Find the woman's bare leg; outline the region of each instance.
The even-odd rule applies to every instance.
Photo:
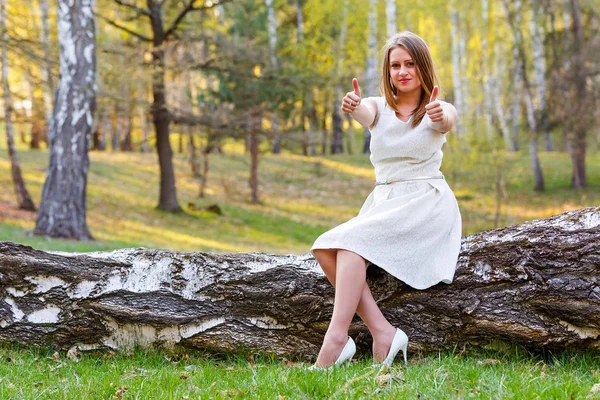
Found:
[[[375,362],[381,362],[386,357],[395,333],[395,329],[389,322],[382,313],[374,299],[365,278],[364,284],[356,311],[359,316],[366,324],[373,338],[373,358]],[[314,251],[316,258],[328,279],[335,288],[337,276],[336,271],[338,249],[322,249]],[[346,336],[345,335],[342,340],[345,345]]]

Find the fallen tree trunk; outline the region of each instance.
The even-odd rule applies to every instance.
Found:
[[[295,358],[311,358],[316,355],[331,315],[334,292],[311,255],[289,256],[254,253],[232,254],[190,253],[160,250],[134,249],[82,254],[50,253],[8,242],[0,242],[0,342],[54,345],[58,348],[125,348],[135,345],[183,346],[220,352],[229,352],[241,348]],[[392,323],[406,331],[410,338],[411,350],[432,350],[465,345],[482,346],[499,340],[519,343],[529,347],[579,350],[600,347],[600,207],[578,210],[518,226],[484,232],[464,238],[454,282],[450,285],[441,284],[424,291],[412,289],[376,267],[369,267],[368,277],[374,296]],[[363,324],[356,318],[350,330],[364,352],[368,350],[370,338]]]

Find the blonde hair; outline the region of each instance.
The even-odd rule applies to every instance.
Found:
[[[381,80],[381,89],[388,104],[391,108],[398,112],[396,105],[397,88],[390,82],[390,54],[392,50],[398,47],[404,48],[412,58],[416,66],[417,75],[421,83],[422,91],[419,104],[413,112],[414,117],[412,123],[413,128],[417,126],[422,120],[425,114],[425,106],[427,105],[434,86],[439,85],[439,78],[428,46],[422,38],[415,34],[409,31],[404,31],[396,34],[388,39],[383,49],[383,64]]]

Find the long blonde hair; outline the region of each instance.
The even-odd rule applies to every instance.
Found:
[[[423,89],[419,104],[413,112],[414,117],[412,123],[413,128],[417,126],[422,120],[425,114],[425,107],[428,103],[430,96],[435,85],[439,85],[439,78],[428,46],[422,38],[415,34],[409,31],[404,31],[396,34],[388,39],[383,49],[383,64],[381,80],[381,89],[389,106],[396,111],[399,112],[396,106],[396,102],[397,88],[390,82],[390,54],[392,50],[398,47],[404,48],[410,55],[415,63],[417,74]]]

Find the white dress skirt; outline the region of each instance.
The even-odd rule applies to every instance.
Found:
[[[461,244],[461,216],[455,197],[440,171],[443,154],[441,149],[446,140],[445,135],[431,128],[427,114],[416,128],[411,128],[412,118],[406,123],[398,119],[383,97],[374,97],[379,112],[371,132],[371,161],[374,167],[376,182],[375,188],[368,196],[356,217],[322,234],[312,246],[311,253],[318,249],[345,249],[360,255],[370,264],[374,264],[414,288],[425,289],[441,282],[450,283],[454,275]]]

